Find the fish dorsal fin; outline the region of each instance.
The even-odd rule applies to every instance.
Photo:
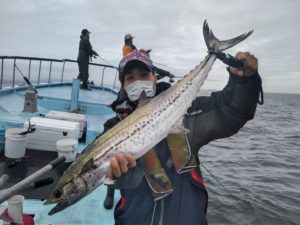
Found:
[[[95,163],[94,165],[94,161],[95,160],[91,159],[82,167],[81,173],[84,173],[92,169],[95,169],[96,167]]]

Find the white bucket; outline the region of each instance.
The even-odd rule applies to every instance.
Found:
[[[17,128],[9,128],[11,129],[7,129],[5,133],[5,156],[9,158],[21,158],[25,156],[26,149],[28,141],[28,135],[19,135],[18,133],[25,131],[27,131],[25,129]]]
[[[58,156],[64,156],[66,157],[66,161],[64,162],[69,162],[73,161],[76,157],[77,150],[78,144],[78,140],[68,138],[70,139],[62,139],[57,141],[56,146],[58,150]]]
[[[18,224],[22,224],[23,222],[23,205],[24,197],[21,195],[15,195],[8,199],[8,213],[10,217],[14,220],[14,222]]]

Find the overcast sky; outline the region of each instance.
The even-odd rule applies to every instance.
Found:
[[[210,26],[219,39],[228,39],[253,29],[254,33],[246,41],[226,51],[234,55],[238,51],[249,51],[259,58],[259,71],[262,77],[265,91],[270,92],[300,93],[300,0],[253,0],[249,1],[235,0],[168,0],[118,0],[0,0],[0,55],[17,56],[29,56],[61,59],[65,58],[76,59],[78,51],[78,42],[81,29],[86,28],[91,31],[91,42],[93,47],[104,59],[116,66],[121,58],[124,34],[129,33],[135,36],[134,43],[138,48],[152,48],[151,56],[154,62],[163,64],[162,68],[166,69],[178,76],[186,74],[200,62],[206,54],[206,48],[202,33],[203,20],[207,19]],[[226,67],[221,62],[216,62],[209,76],[204,88],[219,89],[223,87],[227,79]],[[100,59],[96,60],[100,63],[105,63]]]

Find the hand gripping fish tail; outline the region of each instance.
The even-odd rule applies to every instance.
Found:
[[[193,70],[182,79],[160,95],[158,95],[139,107],[127,117],[88,145],[82,154],[73,162],[60,179],[55,189],[47,199],[46,204],[58,204],[48,213],[51,215],[61,211],[83,198],[94,190],[100,185],[104,183],[106,175],[110,168],[110,159],[115,156],[119,152],[130,154],[136,159],[144,155],[177,128],[185,115],[192,102],[197,96],[201,87],[209,73],[213,64],[217,57],[216,53],[220,53],[246,39],[253,31],[249,32],[229,40],[221,41],[216,38],[205,20],[203,27],[203,34],[209,53],[201,63],[196,66]]]
[[[228,54],[223,53],[221,52],[225,50],[232,47],[237,44],[241,42],[250,36],[253,32],[253,30],[236,37],[232,39],[221,41],[216,38],[211,30],[208,25],[207,21],[205,19],[203,26],[203,33],[206,45],[208,49],[208,53],[213,54],[224,63],[229,66],[235,67],[236,68],[240,68],[244,66],[243,62]]]

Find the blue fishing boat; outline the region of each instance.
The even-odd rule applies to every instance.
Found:
[[[44,200],[54,187],[57,181],[70,162],[61,162],[54,169],[54,163],[50,168],[46,166],[60,155],[55,147],[55,134],[47,133],[53,131],[67,137],[71,136],[78,144],[75,150],[77,155],[102,132],[104,122],[114,114],[109,105],[116,98],[118,89],[117,84],[117,68],[111,65],[90,63],[90,72],[96,73],[98,78],[90,84],[90,90],[80,90],[80,81],[72,78],[77,77],[77,61],[66,59],[55,59],[9,56],[0,56],[1,61],[0,80],[0,177],[5,174],[9,177],[7,181],[0,182],[0,198],[2,197],[2,208],[8,204],[3,198],[4,191],[27,179],[41,169],[47,167],[47,171],[35,177],[33,181],[44,180],[42,187],[34,188],[36,183],[30,181],[30,186],[17,189],[19,194],[24,196],[23,210],[24,214],[32,215],[36,224],[113,224],[113,210],[107,210],[102,206],[106,191],[106,186],[101,186],[79,202],[63,211],[52,216],[47,215],[53,205],[44,205]],[[10,154],[6,152],[8,131],[16,128],[22,129],[20,134],[28,137],[24,157],[6,157]],[[73,137],[69,130],[71,125],[78,124],[78,133]],[[51,114],[56,114],[56,118],[51,118]],[[46,133],[42,134],[43,127]],[[78,123],[77,116],[81,118]],[[116,200],[120,197],[116,195]],[[81,128],[80,121],[83,124]]]

